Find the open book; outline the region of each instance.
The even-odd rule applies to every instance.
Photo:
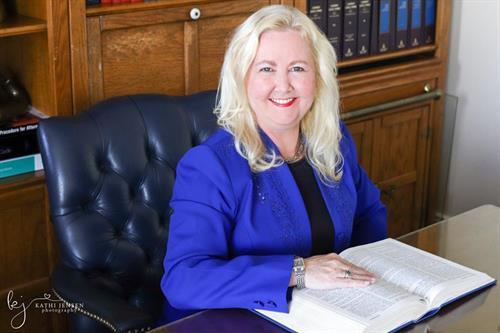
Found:
[[[254,310],[260,315],[290,330],[298,332],[386,332],[395,331],[433,315],[443,306],[471,293],[495,283],[494,279],[485,274],[447,260],[392,239],[387,239],[371,244],[350,248],[339,255],[357,266],[363,267],[377,276],[377,282],[365,288],[340,288],[328,290],[314,290],[310,289],[294,290],[289,313],[283,313],[261,310]]]

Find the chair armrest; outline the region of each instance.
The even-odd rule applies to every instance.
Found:
[[[132,305],[109,290],[95,284],[80,271],[66,266],[62,264],[58,264],[52,273],[51,278],[52,287],[57,295],[68,305],[73,308],[78,312],[100,322],[115,332],[124,332],[133,331],[142,332],[151,329],[155,321],[153,316]]]

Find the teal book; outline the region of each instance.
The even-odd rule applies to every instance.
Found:
[[[35,171],[42,170],[43,166],[40,154],[33,154],[35,155],[30,155],[11,159],[0,161],[0,178],[3,178]]]

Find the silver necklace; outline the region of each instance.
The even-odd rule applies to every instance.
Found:
[[[305,147],[303,142],[301,141],[303,140],[299,140],[297,145],[295,153],[292,157],[288,158],[283,158],[284,161],[288,164],[294,163],[300,160],[304,157]]]

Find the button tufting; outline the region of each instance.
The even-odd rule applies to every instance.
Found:
[[[145,150],[146,157],[148,161],[150,160],[153,154],[153,151],[151,146],[150,145],[146,145]]]
[[[107,170],[106,162],[103,160],[101,160],[96,162],[98,170],[103,173],[105,173]]]
[[[81,204],[81,209],[82,211],[86,211],[90,210],[90,202],[86,202]]]

